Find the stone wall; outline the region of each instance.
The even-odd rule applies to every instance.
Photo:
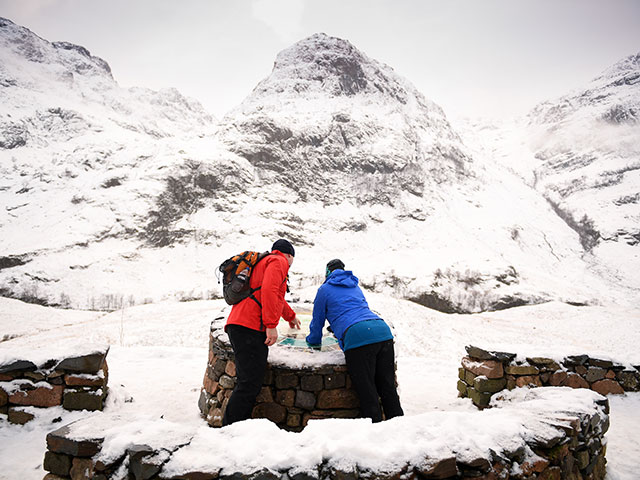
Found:
[[[310,419],[329,418],[356,418],[359,414],[359,402],[344,364],[329,364],[318,367],[296,368],[288,366],[269,365],[263,383],[263,387],[257,398],[252,418],[267,418],[282,428],[291,431],[300,431],[305,427]],[[236,382],[236,373],[233,353],[229,344],[212,334],[209,345],[209,357],[199,401],[199,409],[212,427],[221,427],[225,409]],[[287,348],[275,346],[272,348]]]
[[[513,438],[501,438],[502,443],[491,444],[491,433],[482,429],[474,430],[458,441],[466,445],[442,441],[437,443],[448,447],[434,449],[433,438],[447,435],[452,422],[473,422],[482,412],[468,412],[464,418],[460,412],[439,412],[438,417],[398,417],[392,422],[374,425],[352,424],[355,429],[369,428],[373,437],[386,434],[377,427],[406,432],[389,447],[395,452],[385,471],[374,471],[366,461],[381,454],[380,444],[384,439],[356,444],[344,440],[350,436],[350,424],[334,425],[330,438],[344,447],[339,451],[322,449],[328,438],[288,432],[281,436],[276,426],[270,435],[261,434],[247,439],[251,444],[244,461],[235,441],[240,431],[232,427],[207,431],[197,428],[186,438],[181,428],[157,421],[152,425],[146,425],[150,435],[131,441],[131,428],[106,419],[102,425],[96,425],[96,419],[85,419],[63,427],[48,435],[44,466],[48,473],[44,480],[126,478],[140,480],[172,479],[229,480],[285,479],[292,480],[349,479],[389,480],[393,479],[560,480],[602,480],[605,475],[606,432],[609,424],[607,399],[594,394],[584,395],[577,391],[563,392],[560,396],[551,394],[557,389],[539,388],[518,396],[509,391],[492,412],[493,421],[511,425],[515,418],[523,418],[517,428],[510,428]],[[256,466],[255,451],[269,448],[264,442],[276,443],[279,448],[270,453],[269,464]],[[302,468],[292,462],[290,452],[301,452],[305,459],[318,458]],[[420,444],[423,451],[417,452],[414,445],[426,437],[433,439]],[[233,454],[233,465],[224,459]],[[327,431],[320,429],[318,435],[325,435]],[[340,455],[337,463],[331,455]],[[410,438],[403,443],[408,431]]]
[[[478,408],[485,408],[489,406],[492,396],[505,389],[511,390],[517,387],[567,386],[573,388],[587,388],[604,395],[640,391],[640,366],[628,368],[621,364],[609,360],[594,358],[587,355],[568,356],[559,361],[544,357],[528,357],[524,360],[518,360],[515,353],[489,351],[473,346],[466,346],[467,356],[463,357],[459,371],[458,390],[460,397],[469,397]]]
[[[72,354],[65,358],[58,358],[36,363],[30,360],[20,359],[13,359],[0,365],[0,413],[8,415],[9,423],[24,424],[34,418],[33,413],[29,413],[25,407],[50,407],[59,405],[68,410],[102,410],[107,391],[108,373],[106,358],[108,347],[103,347],[82,355]]]

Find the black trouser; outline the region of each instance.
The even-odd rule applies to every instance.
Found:
[[[266,333],[258,331],[234,324],[225,326],[235,355],[236,375],[237,382],[227,405],[223,420],[223,426],[251,418],[252,412],[256,398],[262,387],[267,364],[268,348],[265,344]]]
[[[389,419],[403,414],[395,383],[395,369],[394,346],[393,339],[381,342],[362,346],[344,352],[347,366],[352,382],[359,398],[362,417],[371,418],[373,422],[379,422],[383,419],[380,407],[380,399],[384,412],[385,418]]]

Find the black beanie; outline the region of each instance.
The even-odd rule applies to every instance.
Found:
[[[339,269],[344,269],[345,265],[340,259],[334,259],[330,261],[329,261],[326,266],[326,273],[327,277],[332,271]]]
[[[288,241],[284,239],[279,239],[274,243],[272,247],[272,251],[277,250],[283,253],[288,254],[289,254],[295,257],[295,251],[293,245]]]

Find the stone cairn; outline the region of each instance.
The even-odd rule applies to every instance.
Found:
[[[345,364],[324,365],[320,367],[294,368],[289,366],[268,364],[262,388],[258,396],[252,414],[252,418],[267,418],[285,430],[300,431],[305,427],[310,419],[335,418],[357,418],[359,414],[359,401],[346,368]],[[220,324],[214,320],[211,327],[209,347],[209,357],[199,401],[199,409],[211,427],[221,427],[226,406],[236,383],[236,374],[233,351],[220,331]],[[289,348],[276,345],[270,348]]]
[[[550,358],[540,357],[527,357],[525,361],[516,360],[517,355],[513,353],[489,351],[473,346],[466,346],[467,355],[462,359],[457,388],[460,397],[469,397],[478,408],[485,408],[489,406],[492,396],[505,389],[511,390],[517,387],[567,386],[574,388],[584,388],[591,389],[603,395],[640,391],[640,366],[634,366],[631,370],[613,361],[594,358],[584,355],[567,356],[559,363]]]
[[[33,419],[34,415],[26,411],[25,407],[51,407],[60,405],[66,410],[102,410],[107,393],[108,371],[106,357],[109,347],[102,347],[88,354],[58,359],[50,360],[39,366],[29,360],[13,360],[9,363],[0,365],[0,413],[7,414],[10,423],[24,424]]]

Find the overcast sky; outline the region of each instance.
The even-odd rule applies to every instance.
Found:
[[[174,87],[199,101],[218,118],[242,101],[260,80],[268,76],[278,52],[303,38],[318,32],[347,39],[365,54],[394,68],[396,72],[410,80],[426,96],[442,106],[449,116],[508,116],[522,114],[540,101],[558,96],[582,85],[621,58],[640,52],[640,0],[433,0],[107,0],[0,0],[0,14],[51,41],[63,40],[81,45],[108,62],[120,86]]]

